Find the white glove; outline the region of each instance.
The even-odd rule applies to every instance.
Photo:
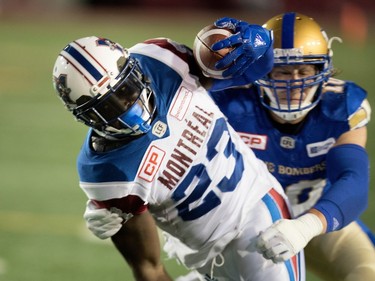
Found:
[[[283,262],[294,256],[304,248],[312,238],[320,234],[323,230],[323,225],[320,219],[315,214],[308,213],[296,219],[289,220],[283,219],[276,222],[263,232],[261,232],[257,238],[253,242],[257,252],[261,253],[266,259],[271,259],[274,263]]]
[[[112,208],[108,210],[104,208],[98,208],[91,200],[87,200],[86,209],[83,217],[86,221],[86,225],[91,232],[96,236],[101,239],[106,239],[116,234],[120,230],[122,226],[126,221],[132,217],[132,214],[125,214],[120,210],[116,208]]]

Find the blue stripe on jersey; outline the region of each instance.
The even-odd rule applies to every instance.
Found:
[[[276,202],[272,197],[270,194],[266,194],[262,199],[263,201],[267,206],[269,210],[273,222],[275,222],[275,221],[283,218],[279,207],[276,203]]]
[[[72,46],[70,45],[68,45],[64,50],[69,54],[80,64],[98,81],[103,77],[103,76],[83,55]]]
[[[281,46],[283,49],[286,48],[293,48],[294,46],[294,29],[296,14],[294,13],[287,13],[283,16],[282,25],[282,35],[281,40],[282,38]]]

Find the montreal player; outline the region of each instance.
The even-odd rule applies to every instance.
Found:
[[[335,38],[329,39],[319,25],[310,17],[292,12],[276,16],[267,21],[264,27],[273,31],[274,67],[271,72],[248,87],[222,90],[214,85],[211,92],[213,98],[227,117],[229,122],[256,155],[266,163],[269,169],[282,185],[291,203],[295,216],[300,216],[307,212],[314,211],[320,219],[326,233],[312,239],[305,250],[307,268],[323,279],[329,281],[338,281],[375,280],[375,265],[374,237],[358,219],[361,213],[366,209],[369,184],[369,160],[365,148],[367,137],[366,126],[370,119],[370,106],[366,98],[366,91],[354,83],[333,78],[332,53],[331,45]],[[268,255],[273,247],[267,244],[276,239],[289,241],[290,253],[294,253],[294,245],[288,220],[281,220],[262,234],[264,241],[258,245],[260,251]],[[216,44],[222,47],[229,43],[225,41]]]
[[[225,117],[199,82],[192,52],[187,47],[163,38],[149,40],[127,49],[110,40],[93,36],[78,39],[68,44],[59,54],[53,70],[54,86],[63,103],[76,119],[90,127],[77,161],[80,186],[89,199],[84,216],[88,227],[95,235],[103,239],[111,238],[116,247],[130,266],[136,280],[172,280],[165,270],[160,257],[160,248],[157,226],[168,234],[180,247],[174,246],[170,248],[169,254],[178,258],[184,265],[201,273],[197,280],[305,280],[303,255],[304,238],[310,239],[311,232],[302,227],[315,219],[313,215],[307,214],[291,222],[302,239],[296,253],[281,263],[274,263],[253,250],[258,234],[268,228],[277,220],[290,218],[287,202],[281,186],[268,171],[266,165],[256,157],[227,122]],[[268,30],[258,27],[256,31],[264,41],[264,55],[270,55],[271,38]],[[250,81],[260,77],[253,76],[253,71],[240,71],[242,76]],[[244,36],[252,32],[251,26],[242,26],[241,30],[247,31]],[[243,44],[252,44],[247,37]],[[323,229],[318,225],[318,235]],[[239,70],[234,67],[229,72]]]

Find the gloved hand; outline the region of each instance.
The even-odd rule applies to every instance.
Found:
[[[84,218],[86,222],[86,225],[91,232],[96,236],[101,239],[106,239],[116,234],[120,230],[122,226],[133,214],[125,214],[120,210],[116,208],[112,208],[108,210],[104,208],[101,208],[94,204],[93,200],[88,200],[86,205],[86,209],[84,214]]]
[[[235,48],[215,64],[218,69],[230,67],[223,72],[223,77],[228,78],[235,76],[242,75],[250,65],[264,55],[272,45],[273,40],[271,31],[268,30],[258,25],[251,25],[246,22],[231,18],[225,17],[218,20],[214,23],[216,27],[229,29],[233,31],[234,35],[215,43],[210,47],[215,51],[216,51],[226,48]]]
[[[271,259],[274,263],[283,262],[294,256],[304,248],[312,238],[320,234],[323,229],[323,225],[319,218],[315,214],[308,213],[296,219],[289,220],[287,219],[283,219],[276,222],[252,241],[252,248],[255,249],[267,259]]]

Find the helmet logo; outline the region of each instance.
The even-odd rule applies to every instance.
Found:
[[[60,98],[62,99],[65,104],[73,104],[74,102],[70,99],[69,94],[71,93],[71,89],[67,87],[67,75],[65,74],[60,74],[58,78],[54,77],[54,81],[56,90],[59,94]]]
[[[121,47],[116,43],[108,39],[104,38],[100,38],[97,40],[97,44],[100,46],[106,46],[110,47],[111,50],[115,50],[116,49],[122,52],[123,50],[123,48]]]

